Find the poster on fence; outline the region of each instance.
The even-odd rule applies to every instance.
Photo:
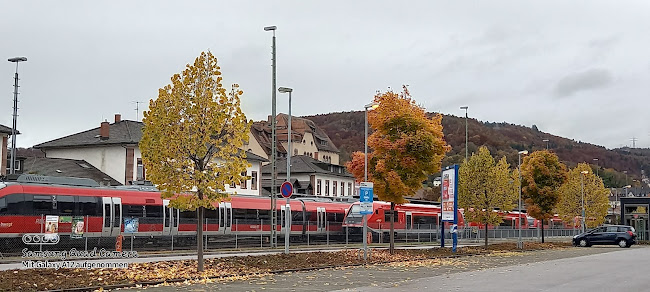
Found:
[[[442,221],[453,222],[455,221],[456,212],[457,194],[457,175],[458,165],[453,166],[449,167],[442,172],[442,186],[441,190],[442,192],[441,196],[442,214]]]
[[[71,234],[71,238],[76,239],[82,238],[83,236],[85,226],[83,217],[73,217],[72,220]]]
[[[58,233],[58,230],[59,216],[47,215],[46,217],[44,233],[49,234],[54,234]]]
[[[138,232],[139,222],[139,218],[135,218],[131,217],[132,218],[124,218],[124,233],[134,233]]]

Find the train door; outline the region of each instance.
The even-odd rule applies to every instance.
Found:
[[[102,211],[103,218],[102,237],[113,237],[117,236],[121,234],[122,220],[122,209],[121,198],[102,197],[103,206]]]
[[[178,214],[179,216],[178,210],[173,208],[169,207],[169,200],[163,200],[163,235],[178,235],[178,219],[179,221]]]
[[[412,229],[412,212],[406,212],[406,229],[408,230]]]
[[[281,212],[279,220],[280,220],[281,229],[279,230],[284,230],[284,228],[288,228],[291,229],[291,209],[289,205],[281,205]]]
[[[317,207],[317,232],[325,232],[326,228],[326,211],[324,207]]]
[[[232,207],[231,203],[227,202],[221,202],[219,205],[219,227],[223,234],[227,234],[231,233],[232,227]]]

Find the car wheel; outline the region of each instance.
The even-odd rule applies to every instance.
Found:
[[[588,241],[585,239],[580,239],[579,242],[579,246],[584,247],[588,247],[589,245]]]
[[[627,241],[624,239],[620,239],[617,244],[618,244],[619,247],[624,248],[628,247]]]

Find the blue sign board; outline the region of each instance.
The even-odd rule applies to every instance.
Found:
[[[283,197],[287,198],[291,197],[291,196],[293,192],[293,187],[291,183],[289,182],[284,182],[281,186],[281,193]]]
[[[373,209],[373,183],[369,182],[362,182],[360,186],[360,205],[361,209],[360,213],[363,215],[368,215],[373,214],[374,210]]]

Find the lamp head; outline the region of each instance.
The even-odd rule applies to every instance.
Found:
[[[278,28],[275,26],[267,26],[263,28],[265,29],[263,30],[268,31],[274,31]]]
[[[8,61],[11,62],[22,62],[27,61],[27,58],[25,57],[15,57],[13,58],[9,58]]]
[[[544,139],[541,141],[545,142],[549,142],[549,139]]]
[[[597,158],[593,158],[593,161],[598,161],[600,159]]]
[[[627,185],[622,188],[631,188],[631,185]]]
[[[378,106],[379,108],[379,103],[375,102],[373,102],[371,103],[364,106],[364,107],[366,110],[371,109],[369,110],[376,109]]]
[[[527,155],[528,153],[528,151],[526,150],[522,150],[524,151],[519,151],[518,154],[523,155]]]
[[[460,109],[465,110],[469,109],[468,108],[468,106],[461,106]]]
[[[279,87],[278,90],[281,93],[289,93],[293,91],[293,89],[292,88],[284,87]]]
[[[581,174],[587,174],[590,172],[586,171],[581,171]]]

